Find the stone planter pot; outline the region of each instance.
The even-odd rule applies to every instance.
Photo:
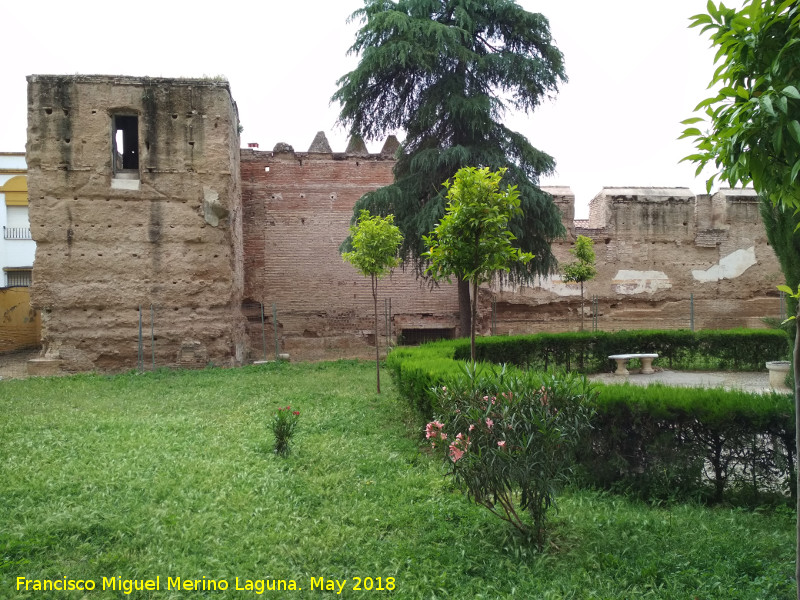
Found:
[[[770,361],[765,363],[769,371],[769,382],[772,389],[780,391],[786,391],[789,389],[785,382],[786,377],[790,369],[791,362],[787,361]]]

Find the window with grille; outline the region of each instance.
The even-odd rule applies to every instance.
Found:
[[[15,269],[13,270],[6,270],[7,287],[28,287],[31,285],[32,277],[32,269]]]

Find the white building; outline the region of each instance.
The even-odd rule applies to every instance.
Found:
[[[30,286],[35,252],[35,242],[32,240],[28,215],[27,168],[24,152],[12,153],[0,152],[0,223],[4,233],[0,241],[0,267],[2,271],[2,287]]]

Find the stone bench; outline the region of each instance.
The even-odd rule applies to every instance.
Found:
[[[614,359],[617,363],[617,370],[613,373],[616,375],[628,375],[627,364],[628,360],[635,358],[641,359],[642,368],[640,373],[645,374],[650,374],[654,373],[652,366],[653,359],[658,358],[658,354],[619,354],[617,355],[610,355],[608,359]]]

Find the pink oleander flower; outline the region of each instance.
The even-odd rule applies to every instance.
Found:
[[[452,461],[456,462],[462,458],[464,454],[464,451],[457,447],[453,443],[449,447],[449,455]]]
[[[483,400],[487,402],[489,401],[489,396],[487,395],[483,397]]]
[[[438,421],[432,421],[427,424],[425,429],[426,435],[426,439],[437,438],[441,436],[441,432],[443,427],[442,423]]]
[[[486,424],[488,429],[492,429],[492,428],[494,424],[493,420],[487,417],[485,420]]]
[[[459,440],[463,440],[463,435],[462,433],[458,433],[456,436],[456,439]]]
[[[470,424],[468,431],[471,432],[475,429],[475,425],[474,424]]]
[[[497,442],[499,448],[500,447],[501,449],[505,449],[506,443],[505,439]]]

